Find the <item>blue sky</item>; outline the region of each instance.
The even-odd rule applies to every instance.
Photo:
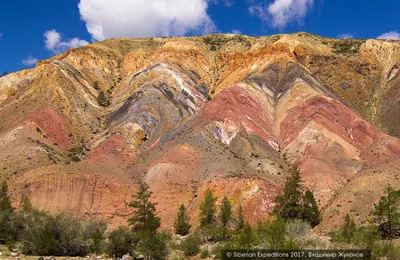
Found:
[[[3,0],[0,12],[0,73],[4,71],[10,72],[35,66],[36,61],[48,58],[69,48],[81,46],[91,42],[113,37],[146,37],[164,35],[168,36],[191,35],[199,35],[216,32],[223,33],[239,33],[255,36],[304,31],[328,37],[382,38],[400,39],[400,21],[398,13],[400,9],[400,1],[392,0],[231,0],[59,0]]]

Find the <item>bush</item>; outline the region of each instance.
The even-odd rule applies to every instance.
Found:
[[[22,246],[21,250],[24,254],[37,255],[75,256],[83,256],[89,254],[89,247],[92,242],[94,235],[97,234],[97,243],[101,245],[104,232],[107,227],[106,223],[101,221],[87,221],[77,220],[62,214],[54,216],[39,210],[27,207],[16,214],[14,221],[18,231],[16,241],[20,242]]]
[[[224,246],[224,248],[229,249],[235,249],[239,250],[252,249],[258,244],[257,238],[257,234],[249,224],[245,224],[245,225],[241,231],[235,236],[227,242]]]
[[[333,47],[333,53],[337,54],[350,55],[358,54],[360,52],[360,48],[363,42],[359,41],[352,40],[348,39],[350,40],[341,40],[334,43],[332,49]]]
[[[397,246],[391,241],[383,240],[383,241],[376,242],[371,250],[372,258],[375,259],[400,259],[400,248]]]
[[[111,102],[111,98],[110,96],[105,94],[104,91],[100,91],[97,98],[97,101],[100,106],[106,107],[110,106]]]
[[[60,236],[59,228],[56,222],[54,217],[42,211],[36,210],[32,210],[28,212],[21,212],[17,217],[17,224],[21,229],[18,235],[17,241],[21,241],[22,245],[22,251],[24,254],[37,255],[61,255],[62,251],[59,247],[60,242],[58,239]]]
[[[93,84],[94,89],[99,90],[100,89],[98,81],[95,81]]]
[[[74,219],[68,216],[61,214],[54,216],[42,211],[33,208],[29,199],[24,197],[22,209],[18,212],[14,212],[9,202],[6,185],[3,184],[0,194],[0,231],[0,235],[7,234],[6,240],[1,243],[7,242],[11,248],[17,245],[24,254],[29,255],[43,255],[47,256],[51,255],[60,256],[83,256],[88,254],[90,245],[93,252],[100,252],[104,232],[108,225],[102,221],[86,221]]]
[[[194,256],[198,254],[199,254],[200,250],[201,242],[200,236],[196,233],[195,233],[188,235],[185,240],[181,243],[181,250],[184,252],[185,256]]]
[[[164,233],[153,233],[146,231],[148,232],[140,232],[137,247],[137,251],[143,255],[146,259],[164,259],[168,256],[169,252],[169,251],[167,247],[168,237],[166,237]]]
[[[209,256],[209,252],[207,248],[206,248],[202,250],[201,249],[200,257],[203,258],[207,258]]]
[[[285,241],[286,226],[286,222],[281,219],[277,219],[273,221],[267,221],[258,225],[257,233],[258,239],[261,243],[265,243],[268,247],[270,249],[274,249],[278,250],[284,245]]]
[[[126,227],[121,226],[117,229],[109,233],[107,238],[106,253],[111,257],[121,257],[129,252],[130,256],[134,254],[134,246],[137,242],[137,241],[134,237],[131,231]]]
[[[289,237],[302,237],[306,236],[310,234],[311,227],[310,224],[301,220],[296,219],[296,220],[289,221],[286,226],[286,235]]]

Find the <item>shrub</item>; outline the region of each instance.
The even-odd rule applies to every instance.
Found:
[[[311,227],[310,224],[301,220],[296,219],[296,220],[289,221],[286,226],[286,235],[289,237],[302,237],[306,236],[310,234]]]
[[[229,236],[229,234],[225,228],[214,223],[208,225],[204,225],[197,230],[197,231],[203,240],[211,242],[215,242],[222,241],[226,240]]]
[[[17,241],[20,241],[22,245],[22,251],[24,254],[43,255],[72,256],[83,256],[88,254],[95,234],[97,237],[95,242],[101,245],[104,232],[107,226],[103,221],[86,221],[78,220],[62,214],[54,216],[42,211],[32,208],[26,207],[16,215],[15,221],[18,231]],[[100,248],[95,252],[100,252]]]
[[[333,47],[333,52],[336,54],[351,55],[358,54],[360,51],[360,47],[363,42],[359,41],[351,40],[341,40],[334,43],[332,49]]]
[[[138,236],[139,240],[138,238],[137,251],[142,254],[143,254],[146,259],[165,259],[169,253],[167,245],[167,240],[166,236],[162,233],[153,233],[146,231],[148,232],[140,232]]]
[[[244,249],[242,250],[249,249],[253,249],[254,246],[258,244],[256,232],[253,229],[249,224],[245,224],[242,230],[235,236],[226,243],[225,248],[228,249],[235,249],[239,250]]]
[[[185,240],[181,243],[181,250],[184,252],[185,256],[194,256],[198,254],[199,254],[200,250],[201,242],[200,236],[196,233],[195,233],[188,235]]]
[[[111,257],[121,257],[129,252],[130,256],[134,254],[134,246],[137,242],[132,233],[127,227],[122,227],[122,226],[112,231],[108,234],[107,238],[106,253]]]
[[[201,249],[200,256],[202,258],[207,258],[209,256],[209,252],[207,248],[206,248],[202,250]]]
[[[259,226],[257,230],[258,240],[264,242],[268,245],[269,249],[274,249],[279,250],[284,245],[285,241],[286,226],[286,222],[281,219],[277,219],[273,221],[267,221],[263,223]]]
[[[18,226],[22,227],[22,230],[19,232],[17,240],[22,242],[22,251],[24,254],[39,255],[61,255],[61,249],[59,249],[59,229],[54,217],[42,211],[36,210],[34,209],[28,212],[24,212],[18,215]]]
[[[15,95],[17,93],[17,89],[13,87],[12,87],[8,89],[6,95],[8,96],[6,97],[11,97]]]
[[[97,98],[97,101],[100,106],[106,107],[110,106],[111,102],[111,100],[110,96],[107,95],[103,92],[105,91],[100,91]]]
[[[100,89],[98,81],[95,81],[93,84],[94,89],[99,90]]]

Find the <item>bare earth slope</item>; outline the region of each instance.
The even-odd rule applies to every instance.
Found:
[[[10,74],[0,79],[0,177],[9,181],[15,206],[19,206],[23,196],[29,196],[34,206],[56,213],[63,212],[79,217],[104,218],[114,225],[124,224],[131,210],[125,206],[141,181],[146,181],[151,187],[164,228],[170,229],[178,206],[182,203],[188,206],[194,224],[198,223],[198,205],[206,188],[210,187],[220,199],[226,195],[232,200],[236,210],[239,204],[243,205],[246,219],[251,222],[269,217],[275,196],[281,191],[288,169],[298,164],[306,186],[314,192],[325,218],[317,229],[324,233],[341,224],[345,214],[350,213],[359,223],[363,223],[387,182],[399,189],[398,172],[400,168],[400,78],[400,43],[395,41],[371,40],[340,40],[324,38],[304,33],[254,38],[236,35],[214,35],[186,38],[112,39],[71,50],[41,62],[33,69]],[[111,104],[107,107],[100,106],[96,99],[102,90]]]

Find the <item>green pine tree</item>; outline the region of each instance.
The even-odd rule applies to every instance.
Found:
[[[187,235],[189,233],[191,226],[189,223],[189,218],[186,211],[184,204],[181,204],[181,205],[178,211],[177,216],[174,223],[175,233],[183,236]]]
[[[386,230],[388,238],[391,239],[393,238],[393,230],[399,226],[400,222],[400,217],[399,206],[400,198],[397,191],[396,193],[389,184],[385,190],[385,195],[380,198],[378,205],[376,205],[373,211],[373,216],[374,214],[376,222],[382,225],[387,224],[388,229]]]
[[[357,228],[354,219],[352,219],[348,213],[345,217],[345,222],[343,226],[341,227],[340,232],[341,237],[346,241],[344,242],[350,243],[355,234],[357,230]]]
[[[307,222],[313,227],[317,226],[320,222],[320,215],[317,204],[314,197],[313,193],[309,190],[307,190],[304,195],[303,198],[303,206],[301,215],[302,215],[303,220]]]
[[[137,195],[133,196],[133,201],[127,205],[135,209],[135,213],[128,221],[138,240],[137,247],[138,252],[144,255],[146,259],[164,259],[168,252],[166,242],[157,231],[161,224],[160,219],[156,214],[156,204],[151,202],[150,200],[152,193],[149,189],[149,186],[145,183],[141,183]]]
[[[237,229],[241,230],[242,228],[243,230],[245,223],[244,225],[244,220],[243,209],[241,205],[239,205],[238,216],[237,225]]]
[[[301,218],[302,208],[302,202],[303,186],[301,176],[296,166],[290,170],[290,176],[287,177],[284,189],[283,190],[283,194],[277,196],[275,202],[276,204],[273,212],[279,217],[285,220]]]
[[[4,181],[1,186],[0,191],[0,244],[4,244],[7,240],[13,239],[14,229],[13,223],[12,219],[14,214],[14,208],[12,207],[10,198],[8,192],[8,186],[6,182]]]
[[[5,211],[10,211],[12,212],[14,210],[11,204],[11,201],[9,197],[8,190],[8,186],[6,182],[4,181],[3,180],[0,191],[0,211],[4,212]]]
[[[202,203],[200,205],[200,211],[201,226],[206,226],[214,223],[215,221],[216,207],[215,202],[216,204],[216,198],[213,194],[211,190],[208,188],[205,193],[204,199]]]
[[[145,183],[141,183],[137,195],[132,196],[134,199],[127,205],[135,209],[135,213],[132,217],[128,219],[128,221],[133,231],[137,232],[146,231],[152,233],[156,233],[157,229],[159,228],[161,223],[159,218],[156,214],[156,207],[155,209],[156,204],[151,202],[150,199],[152,193],[149,189],[149,186]]]
[[[230,200],[225,196],[222,201],[221,206],[220,204],[219,219],[220,220],[223,228],[226,229],[226,228],[229,223],[231,219],[232,213],[232,206]]]

